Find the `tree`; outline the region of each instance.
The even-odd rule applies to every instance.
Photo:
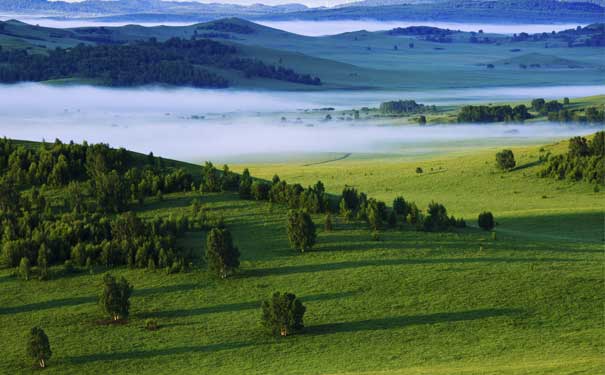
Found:
[[[39,249],[38,253],[37,262],[39,272],[39,276],[40,280],[44,280],[48,279],[48,263],[49,253],[45,244],[42,244]]]
[[[28,258],[27,257],[23,257],[20,262],[18,272],[21,277],[25,280],[29,280],[30,278],[31,271],[30,266],[30,262]]]
[[[328,213],[325,218],[325,230],[329,232],[333,230],[333,225],[332,218],[330,213]]]
[[[111,274],[106,274],[103,279],[103,283],[104,285],[102,293],[99,299],[99,302],[103,310],[115,321],[128,317],[130,305],[129,299],[132,293],[133,288],[123,276],[118,282]]]
[[[239,266],[239,258],[240,254],[238,248],[233,245],[231,233],[226,229],[213,228],[207,235],[206,256],[209,271],[224,279],[234,272]]]
[[[516,164],[513,152],[510,150],[506,149],[499,152],[496,155],[496,162],[498,167],[503,170],[509,170],[515,167]]]
[[[590,154],[590,149],[586,139],[584,137],[576,136],[569,140],[568,152],[571,157],[582,157],[586,156]]]
[[[408,206],[405,200],[402,196],[399,196],[394,199],[393,204],[393,209],[395,213],[400,215],[407,216],[408,210],[409,212]]]
[[[438,231],[445,230],[450,226],[450,221],[447,215],[447,211],[445,207],[441,204],[435,202],[431,202],[428,207],[427,214],[425,218],[424,217],[423,227],[425,231]]]
[[[251,195],[252,178],[251,177],[248,168],[246,168],[243,172],[241,178],[239,188],[239,195],[241,199],[250,199]]]
[[[303,211],[295,210],[291,210],[288,215],[287,224],[287,231],[289,240],[292,247],[296,250],[303,252],[310,250],[316,242],[316,228],[309,214]]]
[[[48,337],[42,328],[37,327],[33,327],[30,331],[28,339],[27,344],[26,352],[29,357],[36,361],[41,368],[46,368],[46,361],[50,359],[52,355],[51,347],[50,346]]]
[[[479,227],[485,230],[490,230],[494,228],[495,227],[495,223],[493,215],[491,212],[483,212],[479,214],[478,219],[478,223]]]
[[[380,207],[379,208],[378,202],[371,198],[368,203],[367,210],[367,219],[370,226],[374,231],[380,230],[383,225],[383,214]]]
[[[299,331],[304,327],[303,322],[303,318],[306,308],[298,298],[293,293],[283,293],[275,292],[270,298],[262,303],[262,323],[265,328],[274,335],[279,335],[283,337],[295,332]]]

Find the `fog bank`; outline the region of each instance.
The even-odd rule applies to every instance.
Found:
[[[375,107],[384,101],[404,99],[413,99],[419,103],[441,105],[482,102],[530,100],[534,98],[558,99],[605,94],[605,86],[556,86],[534,87],[504,87],[415,91],[340,91],[306,92],[252,91],[226,89],[220,90],[181,88],[170,89],[155,87],[119,89],[88,86],[56,86],[32,83],[11,85],[0,85],[0,116],[15,116],[34,117],[75,111],[116,115],[174,114],[187,115],[213,113],[256,113],[285,112],[324,107],[333,107],[337,109],[347,109],[365,107]]]
[[[292,21],[253,21],[263,25],[306,36],[316,36],[333,35],[342,33],[362,30],[373,31],[389,30],[398,27],[421,26],[429,26],[455,30],[470,31],[477,31],[481,29],[487,33],[511,34],[524,32],[531,33],[537,33],[566,30],[567,29],[576,28],[579,24],[504,24],[470,23],[439,22],[423,21],[387,21],[365,20],[319,21],[307,21],[296,20]],[[102,22],[91,20],[74,18],[68,19],[57,19],[41,17],[33,17],[28,15],[6,14],[0,14],[0,20],[17,19],[26,23],[48,27],[61,28],[89,27],[94,26],[116,27],[131,24],[136,24],[149,27],[154,26],[186,26],[195,22],[150,22],[142,21]]]
[[[254,91],[145,88],[141,89],[119,89],[84,86],[53,86],[37,84],[0,85],[0,136],[37,141],[54,139],[108,143],[113,146],[189,161],[214,160],[246,161],[251,155],[273,155],[269,158],[278,162],[285,153],[392,153],[404,155],[449,151],[477,145],[492,146],[538,143],[594,132],[597,128],[550,124],[502,125],[384,126],[369,120],[361,122],[320,121],[324,114],[306,114],[303,109],[330,107],[345,109],[379,105],[380,101],[398,99],[414,99],[421,103],[436,104],[501,100],[582,96],[605,92],[602,86],[531,88],[505,88],[425,91],[421,92],[341,91],[310,93]]]

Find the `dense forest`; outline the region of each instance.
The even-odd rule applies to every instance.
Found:
[[[22,81],[42,81],[67,78],[93,79],[110,86],[134,86],[150,84],[187,85],[195,87],[226,87],[230,84],[226,78],[201,67],[206,66],[240,71],[247,77],[261,77],[309,85],[321,85],[321,79],[305,74],[299,74],[290,69],[267,64],[259,60],[250,58],[241,58],[236,47],[209,40],[188,40],[173,38],[165,42],[159,42],[154,39],[123,45],[101,45],[93,46],[81,44],[73,48],[65,49],[59,48],[49,51],[47,55],[29,53],[25,50],[0,50],[0,82],[11,83]]]

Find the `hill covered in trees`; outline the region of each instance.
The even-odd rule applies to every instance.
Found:
[[[69,49],[58,48],[50,51],[46,54],[32,54],[20,49],[0,50],[0,82],[9,83],[24,81],[44,81],[68,78],[91,79],[110,86],[133,86],[151,84],[163,84],[199,87],[227,87],[229,83],[227,79],[202,67],[214,67],[239,71],[249,77],[260,77],[310,85],[321,85],[320,78],[299,74],[290,69],[268,65],[259,60],[239,57],[236,47],[209,40],[185,40],[174,38],[164,42],[153,40],[122,45],[107,45],[89,46],[81,44]]]

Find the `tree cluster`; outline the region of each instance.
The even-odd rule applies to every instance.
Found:
[[[239,193],[241,198],[246,199],[253,199],[261,201],[268,201],[274,203],[283,204],[292,209],[302,209],[312,213],[321,213],[326,212],[329,208],[330,203],[323,183],[319,180],[315,185],[304,188],[299,184],[289,184],[285,181],[281,180],[277,175],[273,177],[272,182],[267,182],[259,180],[254,180],[250,175],[249,171],[245,169],[242,174],[239,186]]]
[[[560,179],[569,179],[573,181],[584,181],[598,184],[605,185],[605,132],[599,130],[590,141],[583,137],[574,137],[569,140],[568,152],[565,154],[547,156],[545,166],[538,174],[542,177],[554,177]]]
[[[397,101],[390,101],[381,103],[379,109],[382,113],[394,115],[423,113],[428,111],[435,110],[434,106],[432,107],[428,107],[423,104],[419,104],[412,100],[399,100]]]
[[[501,122],[521,122],[532,117],[525,105],[521,104],[514,107],[507,105],[470,105],[462,107],[457,116],[457,121],[460,123],[478,123]]]

